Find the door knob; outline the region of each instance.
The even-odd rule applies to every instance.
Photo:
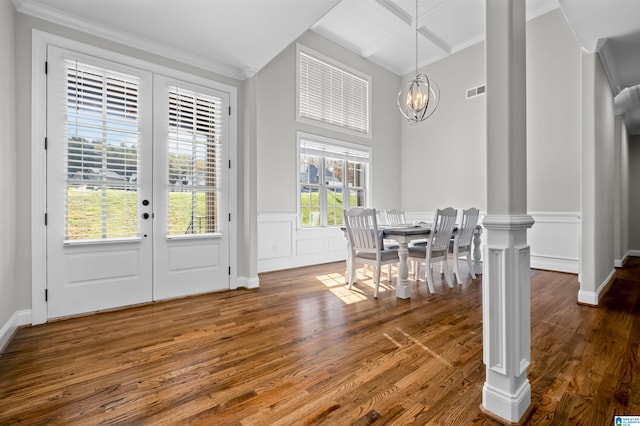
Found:
[[[149,205],[149,200],[143,200],[142,203],[142,205],[147,206]]]
[[[142,216],[143,219],[148,219],[149,217],[149,213],[143,213]]]

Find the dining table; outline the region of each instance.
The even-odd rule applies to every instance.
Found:
[[[411,290],[408,279],[408,249],[409,245],[412,241],[428,239],[431,233],[432,225],[429,223],[422,222],[415,224],[385,225],[381,225],[377,228],[382,234],[382,239],[393,240],[399,244],[398,252],[399,258],[396,289],[396,297],[402,299],[409,299],[411,296]],[[482,227],[478,224],[474,230],[473,243],[472,263],[476,274],[482,274],[482,264],[480,250]],[[351,260],[351,244],[346,232],[346,227],[341,227],[345,235],[347,242],[347,279],[350,280],[352,276],[356,271],[353,268]],[[454,228],[454,236],[457,229],[458,228]]]

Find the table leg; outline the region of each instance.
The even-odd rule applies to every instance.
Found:
[[[347,249],[347,257],[346,261],[347,265],[346,276],[346,282],[350,284],[352,277],[353,272],[354,274],[354,268],[352,256],[352,249],[351,244],[349,238],[346,239]]]
[[[408,242],[399,242],[399,249],[398,253],[400,259],[398,267],[398,275],[396,289],[396,294],[397,298],[404,299],[409,299],[411,296],[411,289],[408,283]]]
[[[482,275],[483,271],[483,266],[481,258],[481,251],[480,247],[481,241],[482,228],[475,228],[473,235],[473,265],[474,271],[476,275]]]

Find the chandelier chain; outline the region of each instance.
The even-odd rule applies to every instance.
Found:
[[[418,0],[416,0],[416,5],[415,26],[415,71],[416,77],[418,74]]]

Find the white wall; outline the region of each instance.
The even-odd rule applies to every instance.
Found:
[[[0,175],[0,197],[2,204],[0,211],[0,352],[16,326],[16,313],[27,306],[20,297],[17,278],[17,259],[16,255],[17,235],[17,217],[16,200],[17,196],[16,181],[16,101],[15,34],[15,14],[12,2],[3,0],[0,4],[0,55],[3,59],[0,63],[0,92],[3,98],[0,104]]]
[[[403,210],[431,212],[447,206],[464,207],[476,207],[483,211],[486,204],[486,112],[484,95],[466,100],[466,89],[484,84],[484,43],[478,43],[422,69],[440,88],[441,101],[435,113],[421,124],[414,126],[403,120],[401,125],[402,153],[402,169],[400,187]],[[409,81],[414,75],[407,75],[401,81]]]
[[[604,292],[613,275],[615,254],[614,245],[614,193],[620,188],[616,186],[616,174],[621,172],[616,166],[615,118],[613,108],[613,96],[603,67],[597,54],[582,52],[582,177],[582,219],[581,236],[582,240],[580,280],[581,284],[578,300],[583,303],[598,304],[600,295]]]
[[[296,121],[296,43],[289,46],[257,74],[257,196],[258,218],[258,271],[263,271],[287,268],[344,259],[346,255],[344,235],[336,228],[297,230],[297,148],[296,131],[302,131],[372,147],[371,168],[371,206],[380,209],[400,207],[399,181],[400,159],[400,122],[395,100],[400,81],[397,76],[312,32],[305,32],[297,42],[337,61],[370,76],[372,83],[371,138],[357,136],[326,128]]]
[[[640,220],[637,219],[640,218],[640,135],[636,135],[629,138],[628,151],[629,183],[628,187],[629,195],[628,213],[629,215],[629,250],[633,252],[636,256],[640,256]]]
[[[558,8],[527,23],[527,209],[537,222],[528,233],[532,267],[578,273],[579,266],[580,223],[581,83],[581,50],[563,14]],[[465,99],[465,89],[484,84],[484,43],[480,43],[424,68],[425,73],[440,85],[442,100],[435,114],[419,126],[401,125],[403,147],[401,192],[403,208],[417,215],[428,217],[436,208],[450,205],[459,208],[475,206],[484,212],[486,203],[486,115],[485,96]]]

